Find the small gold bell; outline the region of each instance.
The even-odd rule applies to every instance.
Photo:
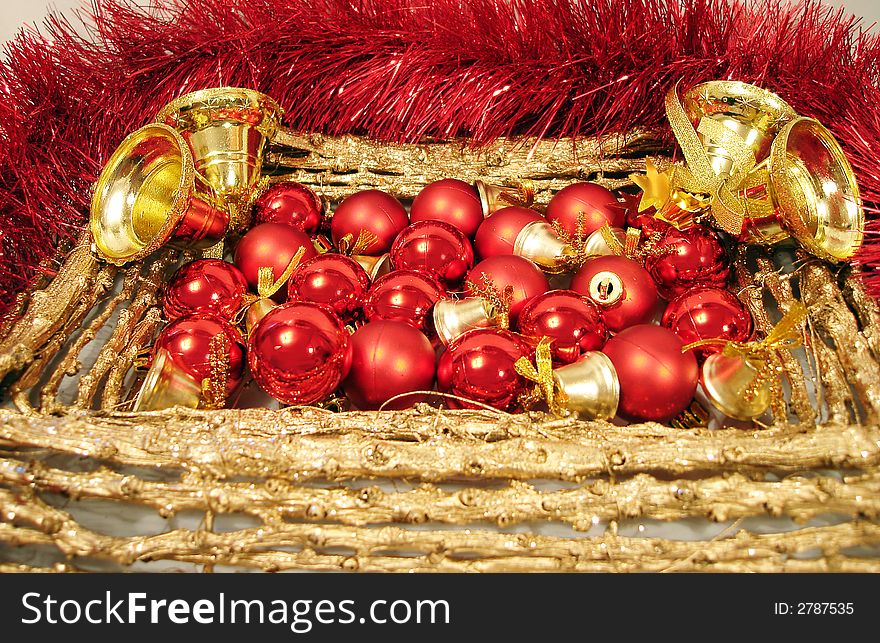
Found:
[[[494,306],[482,298],[474,297],[460,300],[445,299],[439,301],[434,305],[432,317],[437,334],[443,344],[447,345],[460,335],[472,329],[497,326],[497,314]]]
[[[200,383],[174,364],[166,350],[160,349],[156,354],[142,386],[135,400],[134,407],[135,412],[160,410],[177,406],[197,409],[202,399],[202,388]]]
[[[708,399],[716,408],[731,418],[742,420],[752,420],[760,416],[769,408],[771,399],[769,382],[763,382],[751,395],[747,394],[759,372],[743,356],[727,356],[722,353],[717,353],[709,356],[703,364],[701,376],[702,385]]]
[[[371,281],[374,281],[380,277],[390,273],[392,268],[390,254],[386,253],[379,256],[353,255],[351,258],[361,265],[367,273]]]
[[[576,362],[554,369],[553,376],[558,387],[565,397],[564,406],[569,410],[576,412],[584,419],[598,419],[611,420],[616,414],[619,401],[619,383],[616,371],[611,361],[603,352],[586,352]]]
[[[566,268],[566,258],[572,254],[572,248],[565,240],[561,239],[555,229],[545,220],[531,222],[523,227],[515,239],[513,254],[529,259],[540,267],[544,271],[552,274],[564,272]]]

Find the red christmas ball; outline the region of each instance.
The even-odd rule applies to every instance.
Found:
[[[631,325],[646,323],[654,317],[658,301],[657,288],[647,271],[635,261],[622,256],[611,255],[588,260],[574,276],[571,283],[571,290],[586,296],[599,306],[604,320],[609,330],[614,333],[619,332]]]
[[[494,328],[472,330],[455,339],[440,357],[437,373],[439,391],[487,404],[501,410],[512,411],[518,409],[518,397],[529,388],[530,383],[516,372],[514,364],[521,357],[530,357],[532,350],[528,343],[521,337],[509,331]],[[449,399],[446,404],[451,408],[480,408],[475,406]]]
[[[231,394],[242,381],[245,356],[245,347],[240,332],[226,320],[208,313],[197,312],[181,317],[173,321],[164,328],[157,338],[153,346],[153,355],[160,350],[165,350],[171,362],[199,383],[212,377],[212,351],[211,340],[216,336],[225,334],[229,341],[227,357],[228,363],[227,394]]]
[[[323,206],[320,198],[314,191],[302,184],[291,181],[281,181],[270,186],[256,201],[254,207],[254,215],[255,223],[276,223],[289,225],[311,236],[317,232],[322,222]]]
[[[420,271],[435,278],[448,288],[453,288],[459,284],[473,265],[474,260],[473,250],[470,242],[458,229],[447,223],[439,221],[419,221],[408,226],[397,236],[391,250],[392,264],[396,270],[406,269]]]
[[[529,223],[544,221],[543,217],[533,210],[518,206],[511,206],[500,209],[485,219],[480,225],[476,233],[474,246],[480,258],[486,258],[498,255],[513,255],[517,236]]]
[[[166,318],[170,321],[194,312],[211,313],[228,321],[244,306],[244,298],[248,291],[248,284],[244,275],[231,263],[218,259],[199,259],[181,266],[172,276],[164,289],[163,310]]]
[[[352,242],[356,242],[361,232],[372,232],[378,239],[366,246],[359,254],[373,256],[388,252],[395,238],[409,223],[407,213],[403,205],[394,197],[379,190],[365,190],[354,194],[344,199],[337,207],[333,214],[330,225],[333,244],[338,246],[341,239],[347,235],[352,235]]]
[[[474,266],[468,276],[468,280],[479,285],[483,282],[481,276],[485,273],[500,294],[508,286],[513,287],[513,295],[510,312],[511,321],[515,323],[519,316],[520,312],[529,300],[548,291],[549,285],[546,276],[535,264],[527,259],[514,255],[497,255],[485,259]],[[469,295],[477,295],[469,291]]]
[[[659,326],[644,324],[629,327],[610,339],[602,350],[610,359],[616,370],[620,387],[618,414],[628,420],[667,421],[681,413],[692,401],[697,386],[698,374],[697,360],[691,352],[682,353],[683,342],[669,330]]]
[[[398,270],[390,273],[380,278],[371,286],[364,303],[365,318],[371,323],[377,320],[393,320],[407,323],[429,336],[434,333],[430,317],[431,308],[441,299],[445,298],[445,292],[435,279],[417,271],[409,270]]]
[[[747,309],[737,297],[727,290],[708,287],[695,289],[680,295],[669,303],[663,315],[661,324],[672,331],[687,345],[698,341],[718,338],[720,342],[695,348],[695,352],[701,359],[722,350],[726,341],[747,342],[753,335],[753,321]]]
[[[545,336],[554,340],[551,346],[555,365],[562,365],[575,362],[584,352],[600,350],[607,340],[608,332],[600,311],[594,302],[588,298],[571,290],[553,290],[537,296],[528,301],[519,314],[518,329],[521,334],[539,339]]]
[[[576,235],[579,217],[583,219],[583,237],[587,236],[607,223],[612,227],[622,228],[625,222],[625,209],[618,202],[613,193],[602,185],[589,182],[578,182],[565,187],[553,196],[547,206],[546,219],[550,222],[556,222],[571,235]]]
[[[484,218],[481,204],[477,191],[472,185],[457,179],[443,179],[432,183],[423,188],[413,201],[410,211],[410,221],[437,220],[446,222],[460,230],[467,237],[472,239]]]
[[[351,337],[352,357],[351,368],[343,383],[344,392],[359,410],[375,410],[394,396],[412,391],[432,390],[436,368],[435,351],[427,337],[409,324],[397,321],[377,320],[358,328]],[[401,398],[389,404],[386,408],[395,409],[407,408],[424,399],[425,395],[414,395]]]
[[[352,258],[336,253],[326,253],[315,257],[299,265],[288,282],[288,301],[304,301],[328,305],[345,322],[353,321],[361,317],[363,303],[370,285],[369,277],[363,268]]]
[[[307,302],[294,302],[278,306],[263,317],[253,329],[248,339],[248,364],[255,381],[267,393],[285,404],[304,405],[312,404],[325,398],[337,388],[349,369],[351,360],[349,334],[329,307]]]
[[[251,289],[256,292],[260,267],[272,267],[273,279],[279,279],[300,247],[306,249],[301,262],[318,255],[308,235],[288,225],[273,223],[264,223],[254,227],[243,236],[235,247],[234,262],[244,275]],[[285,292],[282,287],[272,298],[279,302],[284,300]]]
[[[696,225],[681,231],[669,225],[657,242],[654,250],[646,259],[645,266],[656,283],[660,295],[667,299],[671,299],[698,286],[707,286],[722,288],[726,285],[730,272],[729,260],[715,233],[706,227]]]

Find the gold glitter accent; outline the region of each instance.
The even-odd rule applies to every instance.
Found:
[[[230,369],[229,358],[229,353],[231,342],[225,333],[220,333],[211,338],[209,345],[209,352],[208,356],[210,367],[210,376],[202,381],[202,395],[206,408],[214,409],[223,408],[226,401]]]
[[[341,253],[350,256],[355,255],[363,255],[366,249],[379,241],[378,236],[370,230],[361,230],[358,234],[356,241],[353,234],[349,233],[343,236],[339,241],[337,245]]]
[[[490,314],[496,321],[499,328],[506,329],[510,328],[510,310],[514,291],[511,285],[506,286],[503,290],[499,290],[487,273],[482,272],[477,280],[467,280],[466,287],[469,293],[484,300],[492,312]]]

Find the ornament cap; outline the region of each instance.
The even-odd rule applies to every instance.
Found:
[[[589,285],[589,297],[598,304],[606,307],[611,306],[618,302],[624,295],[624,287],[623,282],[619,275],[610,271],[600,271],[591,278]]]

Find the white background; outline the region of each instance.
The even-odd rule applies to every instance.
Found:
[[[88,0],[0,0],[0,41],[5,41],[11,38],[22,25],[38,23],[45,16],[49,7],[64,10],[88,4]],[[880,2],[876,0],[826,0],[826,4],[837,6],[844,6],[851,12],[865,18],[865,26],[867,27],[876,22],[880,22]]]

